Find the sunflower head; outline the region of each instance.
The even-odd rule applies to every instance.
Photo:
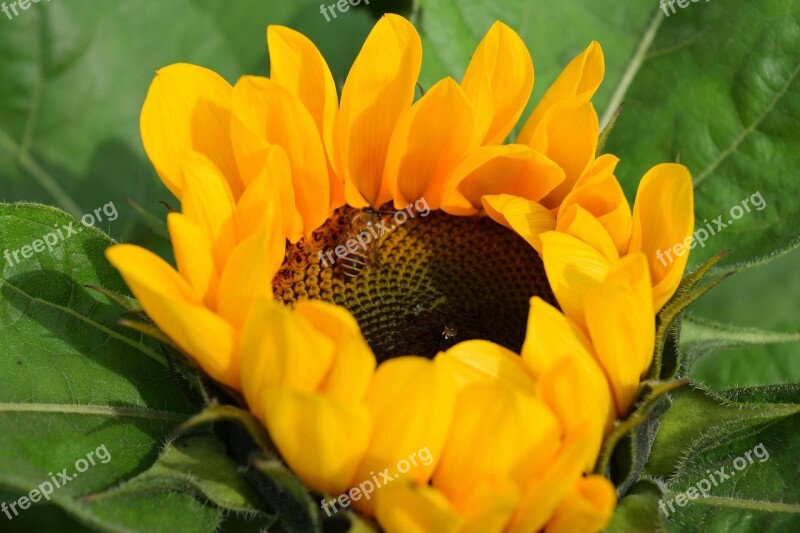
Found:
[[[605,73],[602,49],[594,42],[568,64],[524,123],[514,143],[503,144],[521,116],[534,84],[533,62],[521,38],[498,21],[479,44],[461,81],[445,77],[414,100],[423,49],[415,28],[401,16],[387,15],[374,25],[339,94],[324,58],[306,37],[288,28],[272,26],[267,31],[271,68],[270,77],[244,76],[233,86],[208,69],[180,63],[158,70],[140,116],[144,146],[163,182],[182,204],[167,220],[177,268],[139,246],[113,246],[107,254],[155,324],[213,379],[242,394],[250,411],[263,424],[283,460],[304,484],[326,497],[346,493],[354,508],[375,518],[386,531],[595,531],[606,526],[616,501],[612,483],[591,471],[606,433],[632,407],[653,358],[655,315],[677,288],[687,257],[662,266],[655,253],[685,239],[693,226],[691,176],[680,164],[660,164],[643,176],[632,211],[614,174],[617,158],[597,153],[599,123],[591,99]]]

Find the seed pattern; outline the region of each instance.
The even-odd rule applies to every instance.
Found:
[[[404,354],[431,357],[455,343],[471,339],[489,340],[518,352],[524,339],[530,298],[536,294],[555,306],[555,301],[546,278],[542,263],[536,252],[516,234],[485,217],[455,217],[436,210],[425,217],[416,216],[385,236],[379,246],[379,266],[366,269],[353,279],[344,279],[333,266],[321,264],[319,254],[336,246],[347,224],[350,207],[340,209],[306,241],[288,246],[285,262],[273,281],[275,296],[291,307],[302,299],[318,299],[335,303],[349,309],[356,318],[367,341],[380,361]]]

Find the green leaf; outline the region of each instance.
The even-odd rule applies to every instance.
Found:
[[[733,400],[734,393],[723,396],[696,386],[692,388],[685,388],[672,393],[673,404],[660,421],[659,429],[654,442],[651,455],[645,471],[647,475],[668,479],[673,477],[686,462],[688,455],[706,435],[717,435],[731,428],[745,432],[748,427],[757,428],[766,423],[778,421],[797,416],[800,411],[800,406],[778,402],[742,402]],[[800,396],[800,385],[794,385],[790,394],[795,398]]]
[[[606,530],[610,533],[627,533],[637,531],[646,531],[656,533],[662,533],[667,531],[665,519],[658,509],[658,501],[661,497],[661,489],[656,482],[644,479],[635,484],[620,501],[615,511],[612,522]]]
[[[159,446],[197,408],[186,402],[170,379],[163,357],[154,345],[115,324],[121,309],[103,294],[84,287],[89,284],[102,286],[121,294],[129,293],[102,253],[113,241],[96,229],[86,228],[59,241],[47,249],[14,262],[14,250],[34,251],[35,241],[65,226],[80,227],[73,218],[53,208],[27,204],[0,204],[0,251],[9,250],[12,264],[3,257],[0,285],[0,368],[0,454],[5,462],[0,472],[0,486],[21,497],[61,472],[79,475],[51,492],[50,501],[87,526],[114,531],[214,531],[220,520],[219,510],[205,506],[190,494],[177,492],[159,495],[137,495],[106,502],[90,503],[83,496],[109,488],[146,470],[157,457]],[[94,465],[84,466],[84,461],[94,461]]]
[[[688,359],[688,364],[692,364],[698,358],[726,348],[763,345],[795,342],[800,341],[800,333],[786,333],[766,331],[755,328],[747,328],[735,326],[691,315],[683,317],[681,332],[681,348]]]
[[[174,0],[166,2],[71,0],[38,3],[9,22],[3,14],[0,45],[0,163],[4,199],[54,203],[77,217],[113,201],[120,213],[119,219],[102,221],[102,228],[126,240],[143,236],[144,224],[125,201],[128,195],[146,210],[157,211],[157,200],[171,198],[144,155],[139,135],[139,111],[156,70],[172,62],[194,63],[215,70],[232,83],[243,74],[268,75],[265,29],[270,24],[287,24],[310,35],[330,61],[337,81],[343,79],[372,23],[366,10],[355,10],[328,24],[319,12],[319,3],[308,0],[288,2],[229,2],[210,0]]]
[[[653,19],[653,5],[645,2],[620,2],[612,0],[598,0],[578,5],[560,0],[543,0],[536,2],[521,2],[517,0],[503,0],[491,2],[476,2],[472,0],[422,0],[421,30],[424,36],[424,61],[421,79],[424,87],[430,87],[436,80],[448,75],[460,80],[474,50],[486,32],[497,19],[506,23],[518,32],[525,42],[533,58],[536,78],[534,92],[523,119],[570,60],[585,49],[593,39],[600,41],[606,51],[606,78],[594,101],[600,114],[608,105],[613,115],[620,103],[609,105],[615,88],[621,81],[629,60],[639,45]]]
[[[800,523],[800,488],[797,483],[800,470],[796,451],[800,443],[800,414],[754,423],[736,424],[713,431],[694,443],[676,476],[670,480],[663,500],[669,522],[682,531],[718,531],[733,530],[745,523],[749,531],[776,532],[797,530]]]
[[[670,531],[720,531],[737,530],[746,525],[747,530],[773,532],[796,530],[800,522],[800,490],[796,482],[800,469],[795,452],[800,443],[800,384],[746,389],[735,389],[719,394],[697,387],[673,392],[673,405],[662,418],[646,471],[664,495],[658,496],[657,507],[670,524]]]
[[[319,514],[319,505],[314,503],[308,490],[283,464],[276,460],[256,460],[253,464],[255,471],[249,478],[256,487],[278,513],[282,524],[288,531],[297,533],[316,532],[321,532],[321,518]]]
[[[691,169],[695,182],[696,228],[706,228],[705,219],[716,233],[716,217],[728,226],[712,236],[703,245],[694,247],[690,262],[699,264],[721,249],[733,249],[724,262],[740,269],[795,248],[800,241],[800,189],[795,174],[800,164],[800,134],[796,118],[800,110],[800,25],[800,5],[792,0],[732,1],[722,2],[700,2],[667,17],[660,11],[655,12],[662,20],[656,36],[624,97],[625,109],[606,148],[623,158],[618,169],[632,195],[643,172],[658,162],[680,160]]]
[[[731,324],[753,326],[762,331],[789,332],[797,331],[797,303],[800,299],[800,284],[796,283],[798,270],[800,266],[800,251],[795,251],[772,262],[737,274],[731,281],[721,288],[711,292],[691,308],[692,315],[703,319]],[[695,363],[691,371],[691,378],[715,390],[721,390],[732,387],[800,382],[800,345],[793,343],[738,346],[727,347],[715,353],[708,353]]]
[[[193,492],[223,509],[237,512],[262,514],[267,510],[253,488],[240,473],[238,465],[227,455],[225,447],[211,434],[194,434],[181,437],[168,443],[162,451],[158,459],[149,469],[121,485],[110,490],[88,496],[87,500],[94,502],[141,493],[173,491],[183,487],[183,492]]]

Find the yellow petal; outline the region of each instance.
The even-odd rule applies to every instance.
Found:
[[[273,297],[272,280],[283,262],[285,255],[285,238],[280,226],[265,221],[259,230],[238,245],[233,251],[227,261],[220,280],[217,311],[238,329],[242,328],[255,302],[259,299],[269,299]]]
[[[587,290],[603,280],[611,267],[610,262],[591,246],[573,236],[558,232],[548,232],[541,235],[543,244],[542,257],[548,281],[559,304],[565,315],[581,327],[585,326],[584,309],[584,301]]]
[[[363,405],[335,400],[322,394],[282,389],[268,392],[264,398],[265,424],[272,440],[291,470],[307,485],[317,491],[337,494],[345,490],[355,480],[354,473],[366,449],[371,429],[370,415]]]
[[[105,254],[110,263],[119,270],[124,280],[149,316],[163,332],[194,360],[214,379],[234,389],[239,388],[239,368],[236,353],[237,338],[231,326],[216,314],[205,308],[196,293],[174,269],[159,257],[145,249],[131,245],[117,245],[108,249]]]
[[[390,199],[389,185],[382,180],[389,141],[398,119],[412,102],[421,65],[421,41],[415,28],[405,18],[387,13],[374,26],[353,65],[343,88],[339,113],[336,120],[334,144],[336,172],[344,179],[346,201],[354,207],[363,207],[368,204],[378,207]]]
[[[304,232],[307,236],[325,221],[330,211],[330,193],[331,183],[323,143],[312,117],[297,97],[273,80],[252,76],[244,76],[238,81],[233,90],[232,101],[233,117],[231,129],[237,158],[243,164],[253,152],[259,152],[271,145],[278,145],[287,153],[291,168],[296,207],[303,222]]]
[[[689,248],[693,248],[697,242],[690,239],[694,225],[694,211],[692,178],[687,168],[678,164],[668,163],[657,165],[647,172],[640,182],[633,213],[633,226],[629,248],[629,252],[645,252],[649,263],[653,285],[653,298],[657,312],[674,293],[679,284],[688,260]]]
[[[482,144],[499,144],[506,138],[519,118],[531,93],[534,81],[534,72],[532,60],[524,43],[514,30],[498,21],[489,30],[477,48],[468,66],[462,82],[465,91],[476,110],[476,115],[479,119],[477,140]]]
[[[319,301],[299,301],[295,309],[296,313],[315,325],[316,329],[331,340],[335,348],[334,359],[329,372],[320,386],[320,390],[330,397],[343,401],[362,402],[370,384],[377,363],[375,357],[363,337],[357,322],[350,312],[338,306]]]
[[[441,202],[445,181],[465,154],[473,145],[473,130],[474,124],[471,106],[460,86],[450,78],[445,78],[434,86],[400,118],[389,145],[383,179],[390,184],[396,207],[401,208],[424,197],[432,209],[438,209]]]
[[[594,533],[602,530],[610,523],[617,501],[616,494],[612,483],[604,477],[596,475],[579,478],[572,490],[568,493],[557,508],[553,517],[547,525],[544,533],[568,533],[577,532]]]
[[[591,451],[591,443],[585,434],[576,433],[565,440],[555,456],[547,465],[541,474],[532,479],[526,488],[510,525],[505,529],[511,533],[528,533],[541,530],[549,520],[564,497],[572,488],[575,482],[580,476],[588,456]]]
[[[589,212],[605,227],[612,239],[619,254],[623,255],[627,250],[631,231],[631,210],[623,191],[614,174],[614,170],[620,159],[610,154],[603,154],[595,160],[589,172],[580,178],[573,189],[564,200],[559,210],[559,216],[572,207],[577,205]]]
[[[333,77],[324,58],[312,41],[302,34],[288,27],[270,24],[267,29],[267,38],[270,57],[270,78],[284,87],[300,100],[313,118],[329,152],[332,148],[333,127],[338,105],[338,97]]]
[[[459,517],[448,500],[438,491],[433,487],[426,485],[421,485],[409,479],[402,479],[380,488],[376,495],[376,517],[382,529],[389,533],[428,533],[432,532],[455,533],[459,531],[464,519]]]
[[[555,308],[538,297],[532,297],[528,319],[526,335],[521,352],[522,361],[531,372],[534,379],[540,380],[547,371],[565,357],[573,358],[588,366],[596,366],[592,352],[591,342],[581,329],[572,322]]]
[[[556,414],[565,433],[569,436],[587,427],[587,438],[593,442],[593,448],[587,458],[587,470],[592,467],[602,442],[605,431],[609,429],[615,418],[616,412],[606,377],[594,354],[589,340],[581,330],[556,309],[535,296],[531,301],[526,337],[522,349],[522,360],[538,383],[540,397]]]
[[[574,100],[569,100],[553,105],[543,117],[528,144],[534,149],[544,154],[559,165],[565,173],[565,179],[541,201],[548,208],[557,208],[582,175],[589,171],[594,160],[598,142],[599,126],[597,115],[591,103]]]
[[[376,504],[376,516],[382,528],[389,533],[396,532],[400,533],[417,532],[422,533],[437,532],[480,533],[502,531],[512,513],[519,498],[519,491],[512,482],[500,482],[493,480],[481,485],[467,488],[470,495],[455,504],[449,500],[434,487],[421,485],[409,480],[401,479],[375,492]]]
[[[285,389],[309,392],[317,391],[333,360],[334,348],[333,343],[304,318],[291,311],[280,303],[267,299],[259,299],[254,304],[243,329],[241,340],[242,391],[253,413],[263,420],[266,394],[270,390]]]
[[[499,383],[478,383],[468,386],[460,392],[452,425],[439,465],[433,477],[433,484],[452,500],[460,500],[468,489],[492,479],[511,478],[521,489],[551,458],[559,445],[560,427],[553,413],[538,399],[528,394]]]
[[[233,197],[225,179],[211,161],[200,154],[192,152],[185,152],[182,159],[183,185],[182,212],[185,216],[199,227],[211,244],[214,254],[214,259],[217,271],[222,272],[228,256],[235,245],[237,232],[234,213],[235,206]]]
[[[184,215],[177,213],[170,213],[167,218],[167,224],[178,271],[194,290],[198,298],[204,302],[207,307],[214,310],[216,303],[216,295],[219,278],[214,263],[211,243],[201,229]]]
[[[333,131],[336,114],[338,110],[338,100],[336,87],[328,65],[313,42],[302,34],[284,26],[272,25],[267,28],[267,37],[270,56],[270,78],[284,87],[300,100],[315,121],[324,144],[329,168],[331,191],[331,204],[333,208],[340,206],[344,200],[344,184],[335,174],[333,167]]]
[[[243,187],[239,177],[229,135],[231,86],[219,75],[205,68],[189,64],[174,64],[158,70],[149,90],[141,111],[140,122],[141,135],[145,150],[163,182],[176,197],[182,199],[182,179],[180,169],[181,154],[186,150],[196,151],[209,158],[224,176],[234,195],[238,197]]]
[[[526,369],[518,355],[503,347],[486,340],[470,340],[459,343],[448,350],[437,355],[436,359],[454,378],[460,390],[471,384],[499,382],[535,395],[536,383]]]
[[[517,141],[523,144],[528,144],[533,136],[534,131],[546,112],[554,105],[562,101],[575,99],[584,102],[589,102],[603,79],[605,68],[603,52],[598,42],[593,41],[583,52],[573,59],[549,88],[526,122]]]
[[[302,220],[295,209],[294,193],[289,162],[284,150],[276,144],[259,152],[254,152],[248,159],[248,165],[253,164],[254,178],[242,195],[236,207],[238,238],[240,242],[252,235],[265,223],[283,228],[282,234],[293,242],[297,242],[302,236]]]
[[[390,477],[404,473],[420,483],[426,483],[438,463],[443,445],[449,429],[455,402],[456,386],[451,376],[439,364],[422,358],[409,356],[391,359],[378,366],[371,384],[365,402],[374,418],[374,427],[367,454],[358,471],[357,479],[370,479],[370,472],[383,472],[387,467]],[[415,464],[411,466],[408,472],[399,472],[402,459],[408,464],[411,454],[415,454]],[[371,512],[374,502],[363,502],[364,509]]]
[[[611,262],[619,260],[619,252],[609,232],[597,218],[579,205],[573,205],[559,214],[556,230],[574,236],[592,246],[604,257]]]
[[[505,194],[500,195],[488,195],[482,197],[482,204],[487,214],[495,221],[512,229],[523,238],[541,255],[542,247],[541,234],[556,229],[556,219],[551,211],[537,202]]]
[[[453,502],[455,509],[461,516],[465,516],[467,520],[460,530],[461,533],[481,533],[505,530],[506,525],[509,521],[521,496],[521,492],[518,486],[509,478],[496,479],[492,478],[478,485],[467,487],[465,493],[457,500]]]
[[[541,153],[524,146],[512,144],[508,145],[480,147],[469,152],[453,172],[448,180],[441,208],[448,213],[456,215],[472,215],[483,209],[481,200],[484,195],[507,194],[534,201],[541,199],[562,182],[565,177],[560,167]],[[469,207],[465,209],[459,208],[466,203]]]
[[[609,378],[619,416],[625,415],[638,393],[640,379],[646,374],[650,364],[654,347],[655,325],[649,270],[644,254],[638,253],[623,258],[615,265],[603,282],[588,290],[586,294],[586,324],[599,360]]]

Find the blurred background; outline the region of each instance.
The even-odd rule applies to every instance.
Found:
[[[410,17],[423,35],[424,63],[420,83],[426,89],[443,76],[460,78],[478,41],[497,18],[510,25],[523,37],[533,57],[537,79],[528,112],[568,61],[595,39],[603,45],[607,67],[606,78],[594,101],[599,116],[606,119],[623,100],[626,106],[606,148],[623,159],[617,171],[632,202],[640,176],[653,164],[680,159],[696,177],[696,207],[699,227],[758,190],[768,205],[763,211],[750,213],[695,251],[690,262],[696,265],[722,249],[733,249],[725,264],[742,269],[692,308],[695,315],[730,324],[778,332],[798,331],[800,253],[794,252],[800,232],[800,81],[800,36],[796,22],[800,9],[791,0],[717,0],[692,4],[672,12],[662,10],[656,0],[422,0],[361,2],[327,21],[318,1],[230,0],[45,0],[13,16],[0,13],[0,202],[29,201],[55,205],[77,217],[111,201],[119,208],[119,218],[99,225],[117,240],[143,244],[166,255],[168,247],[133,205],[162,218],[166,211],[159,201],[174,202],[145,157],[138,132],[138,114],[155,70],[170,63],[188,62],[214,69],[232,83],[243,74],[268,75],[269,69],[264,30],[268,24],[284,24],[307,34],[320,47],[340,87],[363,41],[377,17],[388,10]],[[694,378],[714,388],[800,381],[800,350],[796,343],[751,344],[753,339],[770,340],[769,334],[750,331],[731,336],[733,346],[709,355],[699,362]],[[750,265],[772,254],[780,257],[755,268]]]

